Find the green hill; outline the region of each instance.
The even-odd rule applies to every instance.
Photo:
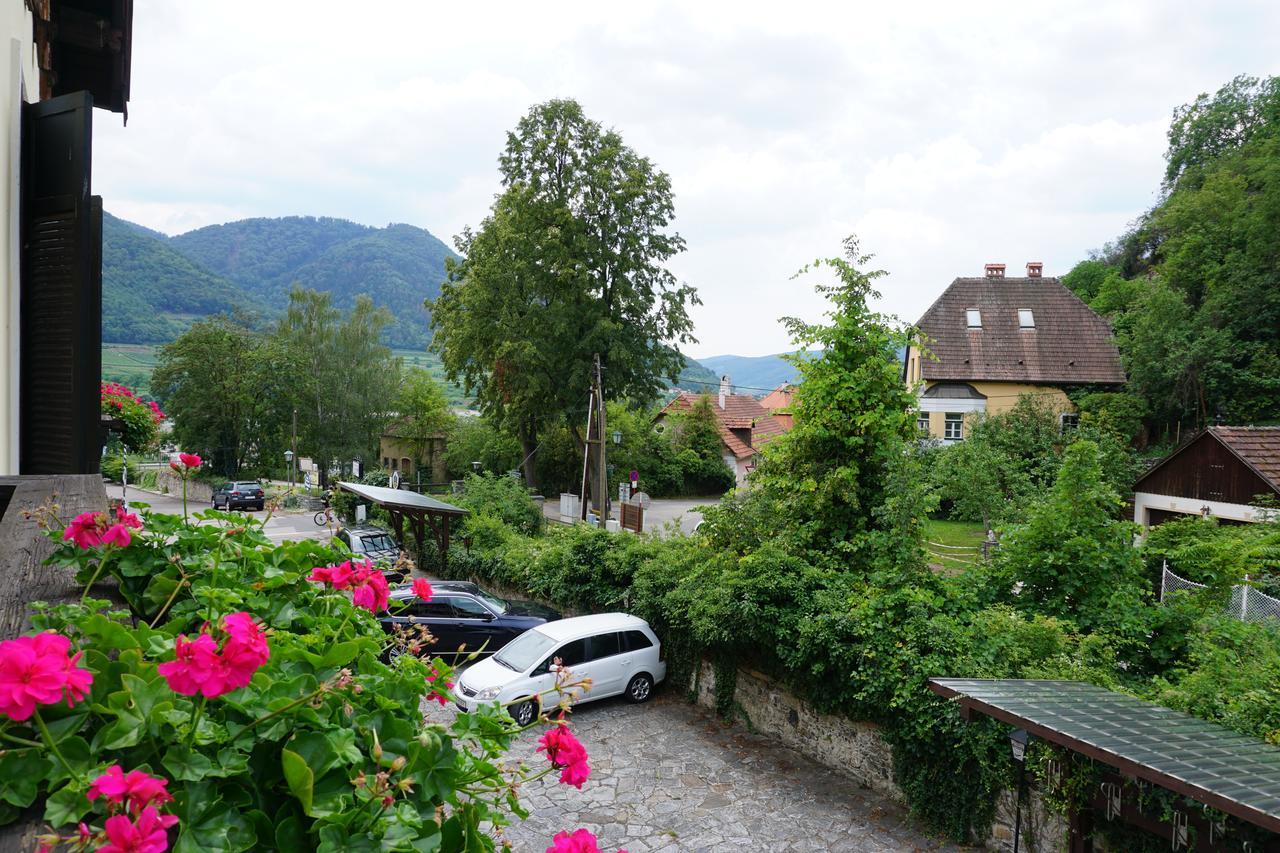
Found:
[[[260,316],[265,306],[240,286],[212,272],[171,247],[164,236],[105,213],[103,220],[103,338],[105,342],[128,343],[153,343],[166,342],[182,332],[192,321],[211,314],[239,312]]]
[[[435,298],[445,277],[444,259],[455,256],[446,245],[424,229],[398,223],[380,229],[332,218],[288,217],[277,219],[257,218],[202,228],[173,238],[168,243],[193,261],[233,281],[271,307],[283,310],[293,284],[331,293],[337,307],[348,309],[360,294],[368,294],[375,303],[389,309],[395,318],[384,339],[393,347],[418,348],[430,341],[429,315],[423,306],[424,299]]]

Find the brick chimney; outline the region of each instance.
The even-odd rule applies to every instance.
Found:
[[[1042,278],[1043,263],[1038,261],[1034,262],[1027,262],[1026,267],[1026,273],[1028,278]]]
[[[722,375],[720,382],[719,396],[718,400],[720,409],[725,409],[727,396],[731,393],[731,388],[730,377],[727,375]]]
[[[984,269],[986,278],[1005,278],[1005,273],[1006,265],[1002,263],[986,263]]]

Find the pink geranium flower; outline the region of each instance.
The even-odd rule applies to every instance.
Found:
[[[0,714],[19,722],[28,719],[39,705],[55,704],[65,697],[69,706],[82,700],[88,692],[93,680],[92,672],[77,666],[82,652],[69,657],[70,639],[50,632],[36,635],[0,642]]]
[[[376,614],[387,609],[389,602],[389,585],[382,572],[373,568],[372,563],[367,561],[357,565],[352,584],[353,593],[352,598],[354,604]]]
[[[549,729],[539,738],[537,752],[545,752],[552,765],[562,768],[560,781],[580,789],[590,774],[587,752],[565,724],[559,723]]]
[[[226,615],[222,621],[222,629],[227,635],[221,649],[207,628],[192,641],[181,635],[175,640],[175,660],[160,664],[157,669],[175,692],[189,696],[199,694],[209,698],[215,698],[247,685],[256,671],[269,660],[269,649],[265,636],[249,614],[241,612]]]
[[[313,569],[308,579],[315,582],[325,583],[338,590],[346,589],[352,582],[355,576],[350,560],[334,566],[317,567]]]
[[[118,815],[108,818],[105,823],[105,832],[109,843],[99,848],[96,853],[163,853],[168,847],[167,829],[178,822],[178,817],[171,815],[161,815],[152,807],[146,807],[137,817],[136,824],[127,815]]]
[[[431,601],[433,593],[431,585],[427,579],[419,577],[412,580],[412,588],[415,595],[425,602]]]
[[[140,770],[132,770],[126,775],[117,763],[108,768],[105,773],[93,780],[87,792],[88,799],[93,800],[103,796],[112,806],[126,803],[129,811],[136,815],[152,804],[158,806],[173,800],[167,789],[168,779],[152,776]]]
[[[426,676],[426,681],[434,688],[428,699],[438,702],[444,708],[448,703],[448,699],[446,691],[450,690],[454,687],[454,683],[446,679],[434,666],[432,672]],[[444,691],[440,691],[435,683],[439,680],[444,684]]]
[[[223,646],[221,655],[229,689],[236,689],[248,685],[255,671],[269,660],[269,649],[265,635],[250,615],[244,611],[225,615],[222,625],[228,636]]]
[[[597,838],[590,832],[583,827],[571,833],[562,831],[554,836],[552,846],[546,848],[545,853],[600,853],[598,846]],[[627,850],[619,850],[618,853],[627,853]]]
[[[136,514],[128,513],[121,507],[116,508],[116,523],[112,524],[107,514],[100,512],[86,512],[75,517],[64,530],[63,537],[64,541],[74,541],[77,546],[83,548],[91,548],[103,545],[116,545],[126,548],[131,542],[130,528],[141,529],[143,524]]]
[[[202,459],[199,455],[182,452],[178,454],[179,460],[184,467],[191,470],[198,469],[202,464]]]

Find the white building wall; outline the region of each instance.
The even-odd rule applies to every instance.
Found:
[[[0,324],[4,339],[0,345],[0,474],[18,474],[19,310],[20,241],[19,235],[20,215],[19,172],[21,160],[21,105],[39,98],[39,74],[33,38],[33,19],[23,0],[0,0],[0,23],[6,47],[0,60],[0,111],[3,117],[3,135],[0,139],[0,162],[5,178],[0,183]]]
[[[1267,510],[1254,506],[1141,492],[1136,492],[1134,498],[1134,520],[1145,527],[1150,527],[1149,510],[1153,509],[1179,513],[1194,516],[1202,515],[1207,506],[1209,515],[1219,518],[1247,522],[1257,522],[1265,520]]]

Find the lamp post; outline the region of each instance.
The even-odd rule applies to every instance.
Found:
[[[294,453],[291,449],[287,449],[284,454],[286,462],[289,478],[289,483],[290,491],[292,491],[294,486],[294,471],[293,467]]]
[[[1009,738],[1013,758],[1018,764],[1018,785],[1016,793],[1015,818],[1013,845],[1013,852],[1018,853],[1020,838],[1020,811],[1025,783],[1025,751],[1030,738],[1027,732],[1023,729],[1015,729],[1010,733]]]
[[[472,461],[471,464],[474,473],[479,474],[482,466],[482,463],[479,461]]]
[[[615,445],[620,445],[622,437],[621,431],[615,430],[612,434],[612,440]]]

